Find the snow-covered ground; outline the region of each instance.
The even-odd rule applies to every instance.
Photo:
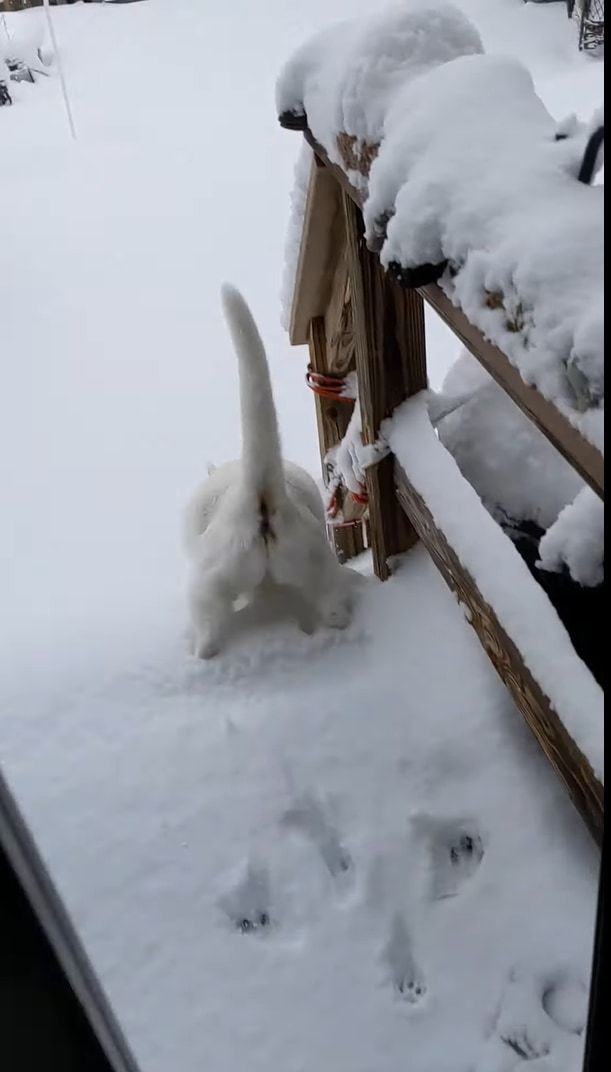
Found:
[[[593,921],[597,860],[590,841],[422,549],[416,550],[384,588],[372,582],[346,635],[303,637],[281,620],[258,623],[244,613],[230,651],[212,665],[198,665],[185,654],[179,512],[207,463],[235,456],[238,439],[236,368],[219,310],[218,284],[229,277],[249,295],[269,347],[286,454],[316,471],[318,456],[311,399],[303,387],[304,355],[288,347],[278,303],[292,174],[300,140],[277,129],[273,83],[284,60],[317,26],[378,7],[375,0],[274,0],[205,5],[195,0],[151,0],[134,5],[78,5],[54,10],[79,139],[70,141],[56,77],[13,87],[15,107],[0,109],[2,397],[0,442],[5,525],[1,529],[0,758],[146,1072],[400,1072],[505,1072],[529,1057],[528,1072],[578,1070]],[[602,92],[602,64],[579,55],[562,4],[524,5],[518,0],[461,0],[489,50],[509,51],[526,62],[551,113],[590,115]],[[437,384],[459,349],[441,326],[431,324],[428,357]],[[6,19],[15,36],[41,23],[37,11]]]

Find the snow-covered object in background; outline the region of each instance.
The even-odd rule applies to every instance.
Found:
[[[507,354],[524,379],[557,405],[592,443],[603,450],[603,190],[577,181],[592,125],[572,120],[559,127],[537,95],[529,72],[516,60],[482,54],[477,33],[453,7],[409,7],[334,28],[310,41],[286,66],[278,81],[278,110],[304,114],[315,137],[365,194],[364,212],[369,244],[380,250],[382,262],[408,268],[450,262],[441,286],[475,325]]]
[[[540,542],[540,567],[551,572],[557,572],[567,567],[573,580],[584,586],[592,587],[602,583],[604,579],[604,504],[589,487],[584,487],[574,500],[563,509],[555,523],[551,526]]]
[[[603,694],[589,671],[573,649],[566,631],[544,591],[533,583],[527,566],[503,531],[483,509],[474,489],[460,477],[454,459],[437,440],[429,419],[425,398],[417,397],[404,402],[382,426],[382,434],[417,490],[426,502],[439,528],[443,531],[464,567],[470,574],[484,599],[494,610],[501,625],[518,646],[525,663],[560,716],[568,732],[589,761],[597,777],[603,779]]]
[[[369,17],[342,22],[320,33],[304,44],[285,65],[277,83],[276,98],[278,114],[307,115],[309,125],[334,161],[341,164],[342,158],[337,146],[337,135],[342,134],[353,140],[352,149],[357,161],[366,147],[377,146],[382,136],[388,107],[400,89],[420,73],[461,55],[482,52],[482,45],[478,32],[459,9],[448,3],[432,3],[424,8],[420,0],[405,0]],[[362,180],[356,168],[350,178],[357,183]]]
[[[10,25],[5,21],[0,28],[0,59],[18,59],[28,66],[37,67],[41,61],[41,52],[47,63],[48,51],[48,44],[46,38],[46,29],[42,12],[28,12],[27,17],[14,18],[10,20]]]
[[[289,220],[285,245],[285,255],[281,289],[281,325],[288,332],[301,240],[313,154],[307,143],[303,142],[295,166],[294,183],[291,195]]]
[[[545,530],[554,522],[565,505],[571,502],[583,487],[583,481],[534,424],[496,383],[468,351],[463,351],[445,378],[442,390],[435,398],[435,406],[440,407],[446,398],[471,392],[471,397],[461,407],[437,422],[439,438],[455,459],[462,473],[475,489],[488,510],[500,521],[508,516],[515,521],[532,521]],[[429,403],[429,416],[434,417]]]
[[[10,71],[3,60],[0,59],[0,106],[12,105],[12,98],[7,84],[10,78]]]

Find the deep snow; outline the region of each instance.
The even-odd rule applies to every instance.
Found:
[[[279,323],[278,298],[288,204],[298,140],[276,129],[274,79],[285,57],[330,15],[328,3],[269,0],[263,13],[246,0],[204,8],[193,0],[151,0],[135,5],[78,5],[54,10],[79,139],[70,141],[56,77],[14,87],[15,107],[0,110],[3,284],[0,300],[3,369],[0,438],[5,524],[0,531],[2,605],[0,758],[145,1071],[388,1072],[499,1072],[520,1063],[516,1049],[500,1035],[547,1056],[529,1067],[562,1072],[577,1069],[592,934],[597,860],[588,837],[423,551],[413,552],[388,586],[371,582],[355,622],[345,636],[304,638],[279,621],[254,625],[247,615],[227,657],[203,667],[185,654],[179,511],[207,464],[234,456],[238,437],[236,371],[217,300],[220,280],[233,279],[250,298],[268,343],[286,453],[315,471],[318,463],[312,402],[303,385],[304,354],[291,350]],[[603,69],[581,57],[561,6],[464,0],[488,47],[495,41],[527,61],[551,111],[590,113]],[[458,350],[437,325],[430,332],[430,366],[438,383]],[[333,0],[334,17],[374,9],[373,0]]]
[[[603,450],[604,396],[603,341],[603,189],[576,182],[589,138],[602,121],[599,100],[589,123],[580,123],[573,114],[559,126],[538,95],[528,68],[514,57],[485,54],[476,28],[454,4],[406,0],[385,5],[374,15],[331,25],[300,47],[283,68],[277,84],[277,113],[305,115],[312,134],[363,193],[366,236],[371,248],[379,250],[383,265],[413,269],[423,265],[448,263],[439,285],[476,325],[507,354],[526,382],[535,386],[570,418],[590,440]]]

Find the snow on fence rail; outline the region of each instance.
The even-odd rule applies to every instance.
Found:
[[[344,446],[379,443],[383,423],[410,397],[427,388],[424,300],[431,306],[600,497],[604,498],[603,455],[604,387],[602,357],[602,198],[577,178],[592,130],[569,123],[558,129],[534,94],[528,74],[514,65],[484,57],[476,32],[457,10],[442,4],[425,10],[406,5],[383,16],[344,25],[306,45],[287,66],[277,88],[280,124],[303,133],[313,152],[289,322],[291,343],[309,345],[323,462]],[[368,533],[377,577],[389,576],[389,560],[420,539],[462,603],[482,644],[598,843],[603,829],[602,747],[604,695],[573,648],[551,604],[437,439],[422,412],[409,403],[383,431],[389,453],[366,468],[360,503],[367,503]],[[347,558],[361,551],[366,539],[358,511],[333,533],[338,553]],[[506,127],[505,147],[479,106],[480,94],[492,102],[498,128]],[[339,386],[356,373],[359,394]],[[450,123],[442,115],[454,86]]]
[[[424,8],[408,2],[386,13],[344,24],[306,44],[288,63],[278,82],[277,104],[282,124],[303,129],[346,177],[363,207],[367,243],[397,280],[413,286],[437,281],[451,300],[509,359],[527,383],[538,389],[592,445],[602,451],[604,383],[603,356],[603,190],[577,181],[592,129],[571,117],[558,125],[536,94],[529,72],[517,61],[484,54],[476,31],[459,11],[443,3]]]

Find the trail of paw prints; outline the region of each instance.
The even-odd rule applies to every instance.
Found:
[[[345,879],[353,872],[354,865],[351,855],[345,847],[338,831],[328,815],[323,805],[310,793],[305,793],[297,798],[282,817],[282,825],[300,832],[309,839],[316,849],[326,869],[333,879]]]
[[[427,993],[427,986],[423,974],[414,955],[412,943],[405,919],[399,911],[393,915],[390,925],[389,937],[383,951],[383,959],[388,972],[388,976],[396,995],[412,1006],[417,1006],[426,1000]]]
[[[518,1072],[526,1061],[532,1070],[578,1067],[583,1046],[582,1039],[587,1013],[587,990],[581,982],[566,974],[560,974],[543,982],[532,975],[514,970],[510,974],[500,1002],[491,1034],[487,1040],[474,1072]]]
[[[475,824],[470,822],[449,818],[437,818],[425,813],[413,816],[412,823],[414,831],[424,842],[428,856],[431,899],[435,901],[456,896],[479,869],[484,857],[484,847],[482,838]]]
[[[242,876],[228,892],[220,898],[219,904],[230,924],[239,932],[243,934],[259,933],[269,929],[272,923],[271,894],[269,874],[267,868],[251,861],[247,865]]]

